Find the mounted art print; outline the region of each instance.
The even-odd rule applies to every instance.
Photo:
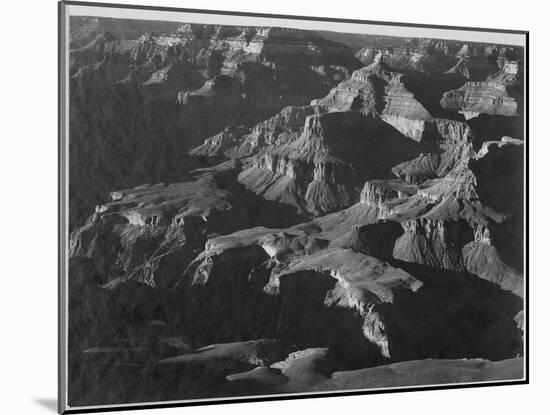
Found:
[[[527,152],[527,32],[396,23],[75,2],[60,2],[60,233],[59,410],[64,413],[90,411],[329,396],[527,382],[526,166]]]

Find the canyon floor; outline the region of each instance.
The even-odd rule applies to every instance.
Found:
[[[70,406],[386,388],[518,380],[524,378],[524,207],[524,52],[522,47],[471,42],[345,34],[270,27],[240,27],[74,17],[70,21],[69,88],[69,164],[68,393]]]

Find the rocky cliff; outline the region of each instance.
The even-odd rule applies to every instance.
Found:
[[[75,24],[74,35],[78,39],[70,53],[70,110],[71,158],[74,162],[71,172],[71,228],[82,223],[89,212],[85,209],[101,202],[113,188],[139,185],[145,181],[185,179],[185,172],[196,166],[185,154],[188,149],[228,125],[254,124],[276,113],[285,106],[306,104],[313,98],[323,95],[361,65],[346,46],[324,39],[314,32],[274,28],[183,25],[171,34],[143,34],[136,38],[117,38],[109,32],[99,33],[85,45],[81,45],[87,37],[81,34],[87,29]],[[91,176],[90,169],[98,173]]]

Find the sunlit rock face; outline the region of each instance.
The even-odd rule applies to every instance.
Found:
[[[463,114],[466,119],[477,117],[480,114],[484,114],[510,116],[516,116],[518,107],[516,100],[507,93],[506,85],[496,82],[468,82],[458,90],[447,92],[442,99],[442,106],[447,109],[452,109]]]
[[[279,28],[157,23],[131,24],[123,31],[110,19],[81,18],[73,21],[70,60],[70,142],[69,341],[74,385],[70,398],[76,404],[89,404],[106,395],[110,402],[181,399],[371,387],[411,386],[426,381],[449,383],[521,378],[523,349],[524,223],[523,50],[509,46],[430,39],[409,39],[364,35],[345,41],[348,35],[320,32]]]

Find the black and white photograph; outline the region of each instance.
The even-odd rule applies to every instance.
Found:
[[[181,10],[146,9],[64,2],[60,4],[60,411],[289,397],[469,385],[526,383],[526,104],[527,32],[422,26]]]
[[[471,415],[486,414],[513,415],[545,413],[550,382],[549,280],[548,275],[549,196],[548,82],[550,25],[543,6],[533,2],[404,0],[386,2],[258,0],[24,0],[7,2],[2,9],[2,146],[0,166],[2,181],[2,288],[0,292],[2,413],[42,415],[111,412],[150,415]]]

